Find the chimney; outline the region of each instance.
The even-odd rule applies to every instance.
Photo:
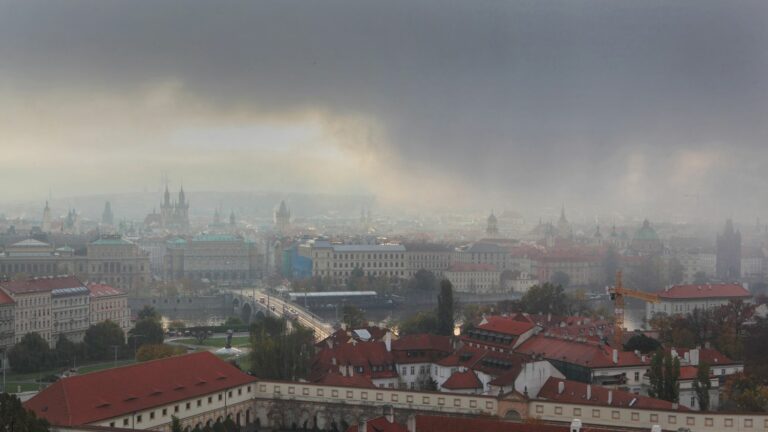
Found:
[[[564,381],[559,381],[558,386],[558,394],[562,394],[563,393],[565,389],[565,385]]]
[[[591,386],[589,383],[587,386],[586,393],[586,397],[587,401],[591,400],[592,393],[591,392]]]
[[[367,432],[366,423],[368,422],[365,420],[360,420],[358,424],[358,432]]]
[[[613,349],[612,354],[612,359],[614,364],[618,364],[618,351],[617,349]]]
[[[388,331],[385,335],[384,340],[387,352],[390,352],[391,350],[392,336],[391,332]]]
[[[582,424],[580,420],[578,419],[573,419],[570,425],[569,432],[580,432],[581,430]]]
[[[700,352],[698,346],[697,348],[691,349],[689,351],[689,358],[690,364],[694,366],[698,366],[699,364],[699,356]]]
[[[610,405],[612,404],[613,394],[612,395],[612,390],[610,390],[609,389],[608,394],[607,404]]]
[[[395,422],[394,413],[394,407],[390,405],[386,405],[383,410],[384,417],[385,417],[388,423],[392,424]]]

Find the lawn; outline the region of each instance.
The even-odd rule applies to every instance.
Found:
[[[197,340],[193,338],[186,338],[173,341],[175,343],[187,345],[201,346],[216,347],[224,347],[226,342],[226,338],[211,338],[204,340],[202,344],[198,344]],[[243,347],[250,347],[250,338],[247,336],[232,337],[232,346],[240,348]]]
[[[34,373],[17,373],[7,372],[6,377],[6,388],[12,392],[22,391],[31,391],[38,390],[50,384],[37,382],[41,377],[45,377],[49,375],[58,375],[69,369],[65,367],[58,367]],[[116,363],[112,361],[93,363],[88,363],[77,367],[78,374],[82,374],[126,365],[134,363],[133,359],[128,360],[120,360]]]

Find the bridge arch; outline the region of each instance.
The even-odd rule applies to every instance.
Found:
[[[241,317],[242,321],[246,323],[250,323],[252,318],[253,312],[252,306],[248,303],[247,302],[243,304],[241,311]]]

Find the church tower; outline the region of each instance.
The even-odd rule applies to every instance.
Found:
[[[283,200],[274,215],[274,220],[276,228],[280,233],[285,233],[289,227],[291,214]]]
[[[51,211],[49,207],[48,201],[46,201],[45,206],[43,212],[41,227],[42,232],[50,232],[51,228]]]
[[[106,201],[104,209],[102,215],[102,219],[101,221],[103,225],[113,226],[114,222],[114,216],[111,208],[111,204],[110,201]]]
[[[498,221],[493,211],[487,218],[486,235],[489,237],[498,237],[499,233],[498,226]]]
[[[723,233],[717,236],[716,251],[716,272],[719,279],[724,282],[736,282],[741,276],[741,235],[739,231],[735,229],[732,220],[728,219],[726,222]]]

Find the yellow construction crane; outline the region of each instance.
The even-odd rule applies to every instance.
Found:
[[[615,319],[614,342],[614,348],[619,349],[622,345],[623,341],[624,321],[624,296],[639,299],[651,303],[660,303],[658,295],[624,288],[622,284],[622,273],[619,269],[616,276],[616,285],[608,290],[610,297],[614,302],[614,315]]]

